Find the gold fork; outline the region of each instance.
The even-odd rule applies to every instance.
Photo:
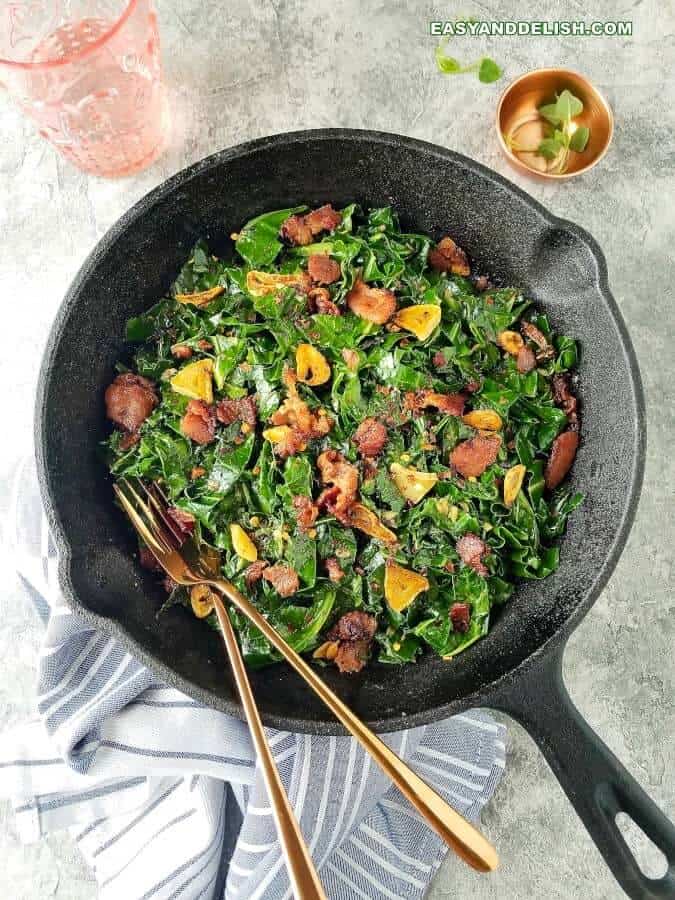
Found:
[[[293,890],[293,896],[306,900],[327,900],[294,812],[284,788],[263,726],[236,637],[227,612],[219,596],[213,591],[213,602],[232,670],[263,776]],[[145,487],[147,495],[157,514],[153,516],[153,511],[128,484],[127,488],[135,502],[144,507],[145,517],[151,528],[146,528],[125,494],[115,484],[115,491],[136,530],[170,576],[176,580],[174,571],[165,564],[166,553],[175,552],[174,546],[184,540],[167,514],[161,493]],[[212,574],[219,561],[219,554],[205,556],[204,565]]]
[[[494,848],[480,832],[457,812],[382,741],[341,701],[310,666],[286,642],[255,606],[227,581],[214,575],[193,538],[184,539],[179,552],[162,539],[162,529],[157,516],[135,488],[124,479],[116,489],[119,499],[139,534],[174,581],[182,585],[207,584],[220,592],[259,629],[264,636],[298,673],[370,755],[439,836],[463,859],[478,872],[494,871],[498,864],[498,857]],[[155,501],[153,505],[159,510],[162,506]]]

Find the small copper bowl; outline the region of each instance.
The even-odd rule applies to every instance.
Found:
[[[500,99],[496,114],[496,127],[499,143],[506,158],[514,167],[528,175],[548,180],[561,180],[568,179],[588,171],[604,157],[612,140],[614,124],[612,110],[602,94],[583,76],[570,70],[555,68],[536,69],[523,75],[507,86]],[[533,153],[515,151],[509,148],[504,136],[515,129],[521,142],[525,142],[527,146],[535,146],[544,135],[544,123],[536,118],[537,107],[555,100],[555,95],[567,88],[583,102],[584,110],[574,121],[578,124],[588,126],[590,130],[589,142],[583,152],[570,154],[569,164],[563,174],[545,171],[546,160]]]

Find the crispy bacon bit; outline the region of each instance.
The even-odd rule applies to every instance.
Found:
[[[187,437],[199,444],[204,445],[208,444],[214,440],[216,427],[216,417],[214,408],[199,400],[190,400],[185,414],[181,420],[180,425],[181,432]]]
[[[516,360],[516,367],[519,373],[526,374],[533,370],[536,366],[536,358],[534,353],[530,347],[526,345],[523,345],[518,352]]]
[[[431,249],[428,256],[428,260],[431,267],[437,271],[446,272],[450,272],[457,275],[470,276],[470,268],[466,253],[459,247],[455,243],[450,237],[446,236],[439,241],[436,248]]]
[[[152,412],[158,402],[158,397],[153,383],[148,379],[130,372],[118,375],[108,387],[105,393],[106,416],[121,429],[130,433],[136,432]]]
[[[451,453],[450,460],[453,467],[464,477],[479,476],[496,460],[501,444],[501,440],[498,435],[477,435],[477,436],[459,443]]]
[[[549,343],[547,339],[540,329],[530,322],[524,321],[521,324],[521,331],[527,338],[539,348],[536,354],[536,360],[542,362],[551,359],[555,354],[555,349]]]
[[[299,528],[303,532],[307,532],[314,524],[318,517],[319,511],[318,506],[312,502],[311,498],[303,495],[293,497],[293,506],[296,511],[296,517]]]
[[[454,631],[461,633],[467,633],[470,623],[470,606],[466,603],[454,603],[450,609],[449,614]]]
[[[191,358],[193,354],[193,350],[189,346],[182,344],[176,344],[171,349],[171,353],[176,359],[181,360],[185,360]]]
[[[308,293],[308,303],[310,312],[327,315],[337,316],[341,315],[339,307],[331,300],[329,292],[326,288],[313,288]]]
[[[480,389],[481,385],[480,381],[474,381],[476,380],[465,383],[464,390],[466,393],[471,394],[475,393]]]
[[[318,499],[317,504],[320,508],[325,507],[338,520],[347,523],[349,510],[356,499],[358,490],[358,471],[355,466],[347,462],[340,452],[333,450],[329,450],[320,454],[317,460],[317,464],[323,485],[327,486]]]
[[[187,535],[193,534],[196,520],[192,514],[178,507],[167,507],[167,513],[168,515],[182,534]]]
[[[480,575],[486,577],[489,573],[483,561],[483,557],[489,552],[487,546],[483,540],[475,534],[468,533],[459,539],[456,545],[456,549],[462,561]]]
[[[339,583],[345,575],[336,557],[331,557],[325,560],[325,566],[330,580],[334,583]]]
[[[341,271],[339,264],[334,260],[325,254],[313,254],[309,256],[308,265],[308,272],[314,282],[318,284],[328,285],[334,282],[340,277]]]
[[[342,217],[340,213],[334,210],[330,204],[327,204],[304,215],[293,215],[286,219],[281,227],[280,233],[282,238],[296,245],[306,245],[312,243],[314,237],[324,231],[330,231],[336,228],[342,221]]]
[[[407,409],[414,413],[429,407],[433,407],[446,414],[457,416],[461,416],[464,410],[464,406],[466,399],[464,395],[460,393],[450,394],[442,394],[426,389],[413,392],[406,392],[404,399],[404,403]]]
[[[202,467],[198,466],[192,468],[190,474],[191,480],[195,480],[201,477],[206,474],[206,469]]]
[[[344,673],[355,673],[361,670],[367,661],[370,645],[377,628],[377,621],[375,617],[365,612],[354,610],[342,616],[327,635],[328,639],[339,642],[335,662],[339,670]]]
[[[158,562],[154,555],[148,547],[142,544],[139,548],[139,562],[142,568],[154,572],[162,572],[164,571],[162,567]]]
[[[209,351],[213,349],[213,346],[211,342],[205,339],[200,339],[198,342],[198,346],[200,350],[205,351]]]
[[[357,446],[358,451],[362,457],[375,457],[381,452],[387,441],[387,431],[383,424],[370,417],[363,420],[358,427],[352,437],[352,440]]]
[[[445,366],[447,361],[444,355],[441,351],[438,351],[432,355],[432,364],[437,368],[441,368]]]
[[[294,245],[307,245],[311,243],[313,239],[312,232],[303,215],[295,214],[286,219],[283,223],[280,230],[280,236],[285,240]]]
[[[562,433],[554,440],[544,473],[546,489],[553,490],[560,484],[573,464],[579,444],[579,435],[577,431],[568,430]]]
[[[353,287],[347,295],[347,305],[354,314],[368,321],[381,325],[386,323],[394,313],[397,307],[395,295],[388,289],[369,287],[363,280],[357,279]]]
[[[268,564],[265,560],[258,560],[250,564],[244,571],[244,577],[247,587],[250,588],[262,578],[264,570],[267,568]]]
[[[488,277],[484,275],[475,277],[474,282],[474,286],[478,292],[483,292],[491,287],[491,283]]]
[[[254,427],[257,421],[257,410],[254,398],[250,396],[237,399],[228,399],[219,401],[216,406],[215,413],[218,421],[225,425],[229,425],[238,421]]]
[[[281,597],[288,597],[296,593],[299,588],[299,580],[298,575],[292,567],[284,564],[276,564],[265,568],[262,574],[262,578],[270,583]]]
[[[325,436],[330,431],[333,422],[321,408],[316,413],[311,410],[305,401],[301,399],[297,391],[297,379],[295,373],[288,368],[284,373],[284,380],[286,384],[288,393],[284,403],[272,416],[270,420],[273,425],[287,425],[292,429],[284,439],[273,446],[276,454],[284,458],[304,449],[307,442]]]
[[[120,440],[118,446],[121,451],[125,451],[136,445],[140,440],[140,434],[137,430],[136,432],[130,432],[123,435]]]
[[[555,404],[565,412],[569,425],[569,430],[575,431],[579,431],[579,420],[577,408],[577,398],[571,393],[569,377],[564,374],[557,374],[553,376],[552,385],[553,396]]]

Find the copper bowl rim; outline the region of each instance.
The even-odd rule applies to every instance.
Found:
[[[502,151],[507,159],[513,166],[529,176],[545,180],[557,181],[570,179],[587,172],[600,162],[606,154],[612,142],[614,130],[614,118],[612,109],[604,95],[587,77],[572,69],[553,67],[545,67],[528,71],[515,79],[504,90],[501,95],[496,109],[495,124],[498,140]],[[538,171],[528,166],[509,149],[504,140],[500,123],[502,108],[507,97],[517,85],[537,75],[555,73],[563,76],[572,76],[582,81],[599,100],[606,113],[608,121],[608,135],[604,146],[600,152],[585,166],[572,172],[567,172],[558,174]]]

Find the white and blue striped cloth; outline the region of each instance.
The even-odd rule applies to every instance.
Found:
[[[32,841],[53,830],[69,829],[97,880],[103,900],[223,898],[227,900],[287,900],[291,895],[269,805],[245,725],[162,685],[155,676],[114,641],[87,626],[65,606],[57,585],[54,549],[41,511],[33,463],[23,466],[15,486],[9,538],[21,578],[46,628],[39,659],[38,718],[4,735],[0,741],[0,792],[12,798],[21,839]],[[282,778],[330,898],[421,898],[445,853],[445,847],[352,739],[268,732]],[[504,728],[483,711],[473,711],[434,725],[388,735],[384,739],[463,814],[475,821],[498,783],[505,765]]]

